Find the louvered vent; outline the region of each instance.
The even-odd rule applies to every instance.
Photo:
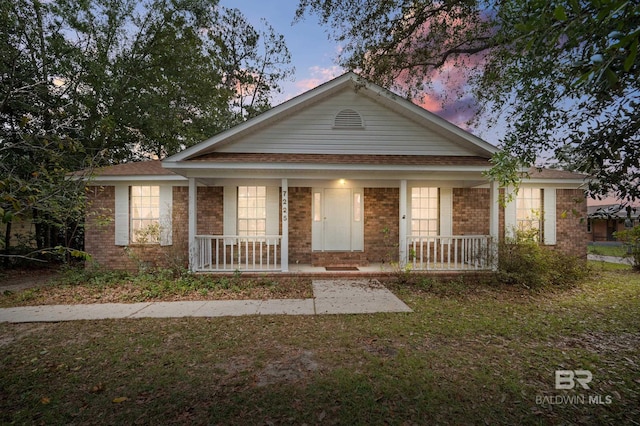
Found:
[[[364,124],[362,118],[358,112],[352,109],[344,109],[339,112],[335,117],[334,124],[334,128],[347,129],[364,129]]]

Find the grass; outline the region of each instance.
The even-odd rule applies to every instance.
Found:
[[[0,324],[0,343],[3,355],[0,367],[0,423],[105,424],[422,424],[525,424],[570,423],[633,424],[640,416],[640,275],[596,263],[591,279],[571,288],[533,292],[519,288],[455,282],[450,286],[425,280],[410,284],[388,284],[415,312],[406,314],[307,316],[262,316],[202,319],[156,319],[85,321],[50,324]],[[586,369],[593,373],[590,389],[555,390],[554,371]],[[547,403],[559,398],[584,396],[586,403]],[[605,404],[588,404],[590,397]]]
[[[627,256],[627,247],[623,245],[604,245],[588,244],[588,253],[590,254],[606,256],[623,257]]]

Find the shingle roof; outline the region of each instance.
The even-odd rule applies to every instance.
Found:
[[[424,156],[402,155],[371,155],[349,154],[267,154],[245,153],[210,153],[195,158],[190,161],[217,163],[261,163],[324,164],[359,164],[404,165],[478,166],[490,166],[489,159],[473,156]]]
[[[159,160],[148,160],[150,161],[131,162],[95,169],[94,174],[101,176],[142,176],[165,175],[170,175],[179,176],[171,171],[162,167],[162,162]]]
[[[555,169],[539,169],[534,167],[534,168],[529,169],[529,178],[546,179],[585,179],[589,176],[573,172],[563,170]]]

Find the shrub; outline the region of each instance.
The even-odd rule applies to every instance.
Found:
[[[551,286],[569,286],[574,284],[587,276],[588,272],[585,261],[574,256],[570,256],[560,251],[540,245],[530,233],[516,232],[516,237],[500,243],[498,250],[499,257],[498,262],[497,280],[502,283],[516,285],[521,285],[527,288],[539,288]]]
[[[636,227],[622,231],[615,232],[614,235],[617,240],[622,241],[628,247],[627,256],[632,258],[633,263],[633,267],[636,271],[640,271],[640,225],[636,226]]]

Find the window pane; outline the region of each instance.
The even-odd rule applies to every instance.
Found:
[[[243,186],[238,188],[238,231],[239,235],[248,236],[252,236],[265,235],[266,229],[266,187],[262,186]]]

